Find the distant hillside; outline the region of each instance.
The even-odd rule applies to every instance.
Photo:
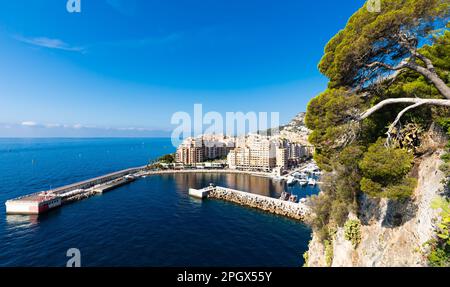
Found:
[[[309,144],[308,141],[308,137],[311,132],[306,126],[305,123],[305,117],[306,113],[305,112],[301,112],[296,116],[286,125],[280,127],[280,133],[281,137],[289,139],[290,141],[303,143],[304,144]]]
[[[280,133],[280,137],[285,138],[293,142],[298,142],[307,145],[309,145],[308,141],[308,137],[311,132],[306,126],[305,122],[305,118],[306,112],[301,112],[292,119],[288,124],[280,126],[279,129]],[[269,134],[273,134],[270,132],[269,130]]]

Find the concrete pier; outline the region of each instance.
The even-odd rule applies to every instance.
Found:
[[[214,190],[214,187],[206,187],[208,188],[200,189],[196,189],[190,188],[189,190],[189,194],[190,196],[202,199],[207,198],[210,192]]]
[[[218,186],[216,187],[208,187],[203,189],[190,191],[189,193],[191,196],[203,198],[209,198],[223,200],[239,204],[245,206],[262,210],[270,213],[279,215],[302,221],[304,221],[310,214],[310,208],[303,202],[296,203],[250,193]]]
[[[138,174],[143,171],[145,167],[138,167],[124,170],[87,180],[65,186],[50,190],[36,193],[9,200],[5,203],[7,214],[40,214],[59,207],[62,205],[94,196],[96,194],[100,194],[128,183],[135,180],[133,174]]]
[[[146,170],[147,166],[128,169],[57,188],[28,195],[6,201],[6,214],[40,214],[69,203],[85,199],[108,191],[130,182],[139,177],[144,177],[154,175],[191,173],[226,173],[247,174],[253,176],[271,177],[271,174],[265,173],[242,172],[231,170],[174,170],[152,171]],[[269,212],[300,220],[304,220],[305,216],[309,214],[309,208],[303,203],[295,203],[221,187],[210,186],[203,189],[190,189],[189,194],[194,197],[202,199],[207,198],[216,198],[259,209]]]

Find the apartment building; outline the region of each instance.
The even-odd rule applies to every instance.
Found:
[[[183,164],[188,165],[193,165],[214,159],[225,158],[231,150],[235,148],[233,139],[228,137],[211,135],[207,135],[196,138],[187,138],[178,148],[176,154],[176,161]]]
[[[276,166],[276,143],[269,138],[256,135],[251,135],[246,137],[245,141],[241,138],[237,140],[237,147],[228,154],[227,160],[229,167],[233,169],[256,170],[269,171]]]

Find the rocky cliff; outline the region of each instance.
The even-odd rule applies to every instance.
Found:
[[[424,244],[433,237],[435,221],[439,213],[431,208],[431,203],[433,199],[443,194],[445,175],[438,169],[442,163],[440,158],[443,152],[436,142],[432,149],[416,159],[414,175],[418,180],[418,185],[411,199],[399,202],[385,199],[377,200],[371,199],[364,195],[360,196],[358,218],[361,222],[360,233],[360,242],[355,249],[350,241],[345,239],[344,228],[338,228],[330,247],[326,249],[314,234],[309,246],[307,265],[311,267],[337,266],[359,266],[363,267],[380,266],[427,266],[427,261],[425,255],[427,251]],[[350,219],[357,217],[354,215],[350,215]]]

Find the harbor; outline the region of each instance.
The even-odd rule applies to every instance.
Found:
[[[276,181],[286,181],[288,186],[295,184],[315,186],[318,182],[311,176],[319,174],[314,164],[310,164],[299,170],[295,170],[285,176],[278,177],[271,173],[248,171],[242,171],[230,169],[174,170],[148,170],[147,166],[136,167],[127,169],[49,190],[31,194],[12,199],[5,202],[7,214],[24,215],[39,215],[67,204],[89,198],[93,196],[102,194],[129,183],[139,178],[144,178],[148,176],[179,173],[220,173],[243,174],[260,177],[270,178]],[[303,202],[296,202],[298,197],[290,194],[282,194],[280,199],[276,199],[221,187],[207,188],[199,190],[190,189],[189,192],[192,196],[202,198],[209,197],[222,199],[271,212],[271,213],[284,215],[296,219],[303,220],[307,207]]]
[[[318,187],[295,185],[289,188],[284,181],[274,181],[273,173],[212,168],[175,170],[146,166],[142,160],[150,149],[152,159],[168,152],[163,146],[170,146],[170,140],[145,139],[145,146],[140,142],[144,139],[128,139],[62,140],[49,143],[41,139],[25,150],[20,144],[17,151],[5,155],[6,168],[2,170],[3,181],[1,199],[3,204],[8,200],[45,191],[58,190],[64,195],[60,206],[36,215],[6,215],[5,204],[1,210],[3,217],[0,235],[9,242],[0,246],[0,252],[5,260],[0,265],[7,266],[29,265],[38,266],[60,266],[64,253],[47,251],[56,248],[64,251],[71,246],[81,249],[86,266],[147,266],[172,265],[181,266],[185,264],[216,266],[224,264],[242,264],[254,266],[271,260],[283,266],[297,266],[310,238],[310,228],[304,222],[235,203],[212,198],[202,202],[189,196],[188,191],[190,187],[201,189],[211,184],[278,199],[283,191],[296,194],[300,199],[318,193]],[[123,171],[130,167],[143,167],[129,173],[136,180],[115,189],[108,189],[103,193],[94,192],[97,183],[88,183],[93,179],[119,171]],[[125,177],[126,173],[104,180],[97,187],[105,186],[111,181]],[[101,256],[97,256],[106,245],[113,248]],[[248,246],[245,257],[237,246]],[[267,247],[277,241],[277,251]],[[54,150],[47,147],[57,143],[58,147]],[[81,147],[88,143],[89,153]],[[200,254],[216,254],[211,258]],[[222,247],[223,253],[213,253]],[[40,149],[37,157],[35,148]],[[29,164],[34,158],[34,165]]]

